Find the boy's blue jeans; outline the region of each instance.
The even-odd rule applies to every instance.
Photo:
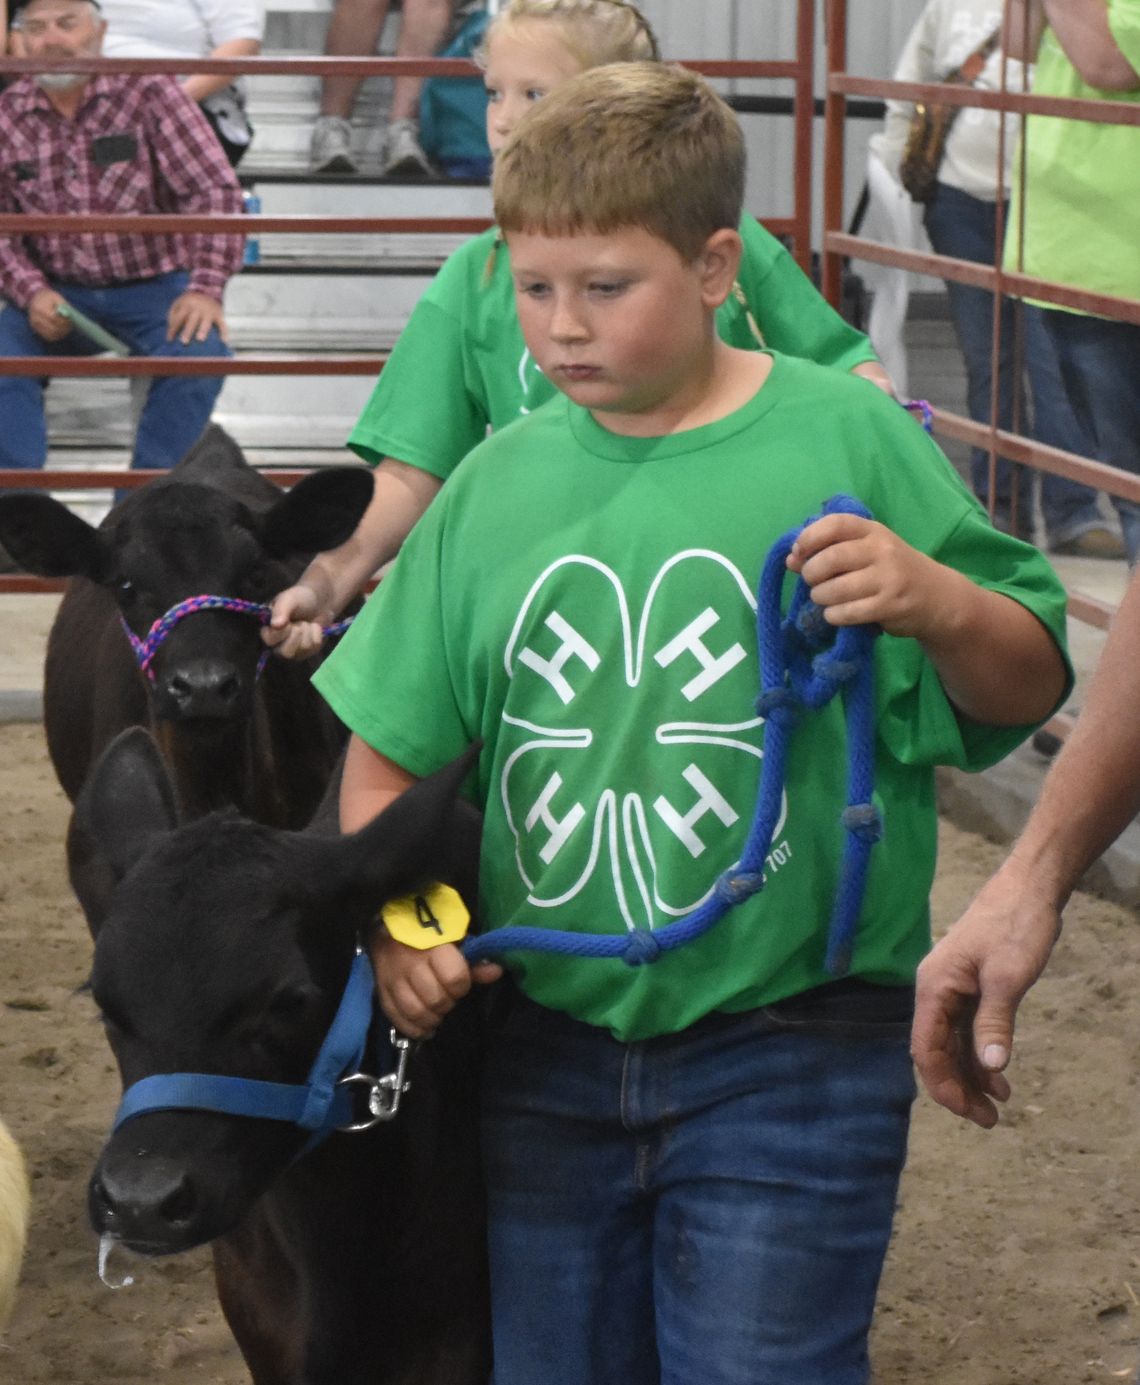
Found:
[[[484,1155],[489,1198],[496,1385],[864,1385],[869,1377],[867,1337],[904,1159],[914,1081],[908,1053],[911,993],[847,982],[741,1016],[711,1016],[681,1034],[626,1046],[597,1029],[518,998],[492,1042],[484,1093]]]
[[[69,284],[52,284],[74,307],[126,343],[136,355],[224,357],[232,354],[215,329],[201,342],[166,341],[167,317],[171,305],[189,286],[189,273],[177,271],[154,278],[98,288]],[[183,458],[204,431],[225,378],[221,376],[183,377],[153,377],[136,433],[132,465],[139,468],[169,468]],[[0,468],[42,468],[46,460],[48,444],[44,414],[43,381],[33,376],[0,376]],[[25,313],[9,304],[0,313],[0,356],[91,355],[102,350],[76,330],[58,342],[47,343],[32,330]]]

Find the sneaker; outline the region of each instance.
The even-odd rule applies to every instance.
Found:
[[[383,170],[385,176],[409,176],[418,177],[435,175],[435,169],[420,144],[418,138],[419,130],[417,122],[411,119],[398,119],[391,122],[388,130],[387,155]]]
[[[352,133],[350,122],[342,117],[323,115],[318,117],[313,130],[310,152],[310,172],[315,173],[351,173],[357,171],[357,165],[351,153]]]
[[[1055,555],[1088,558],[1122,560],[1126,557],[1126,550],[1122,538],[1107,526],[1099,526],[1086,530],[1069,540],[1053,544],[1050,549]]]

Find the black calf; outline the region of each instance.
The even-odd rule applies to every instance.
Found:
[[[410,1090],[396,1119],[362,1134],[335,1134],[298,1160],[307,1133],[280,1122],[191,1110],[148,1112],[125,1122],[106,1143],[89,1187],[93,1226],[145,1254],[166,1254],[213,1241],[220,1301],[257,1385],[482,1385],[490,1372],[482,1190],[477,1154],[478,1023],[473,1009],[463,1005],[412,1059]],[[448,880],[474,900],[478,815],[454,797],[472,756],[416,786],[364,830],[350,837],[280,831],[225,813],[178,826],[171,783],[151,738],[135,729],[118,737],[96,768],[75,805],[76,885],[96,941],[92,984],[125,1087],[155,1073],[202,1072],[284,1083],[303,1083],[336,1010],[357,948],[384,900],[416,891],[430,878]]]

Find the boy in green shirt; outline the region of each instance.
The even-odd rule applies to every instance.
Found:
[[[698,76],[659,65],[621,64],[592,70],[548,96],[525,117],[495,165],[495,212],[507,239],[526,346],[563,395],[487,440],[459,468],[316,683],[353,730],[341,794],[342,827],[352,831],[475,737],[483,737],[476,796],[485,813],[480,902],[488,928],[519,922],[593,934],[652,929],[692,911],[742,852],[763,753],[764,721],[756,713],[755,583],[768,546],[838,491],[853,493],[877,519],[833,513],[804,529],[789,559],[833,625],[876,623],[876,801],[883,818],[847,978],[834,980],[824,968],[827,923],[839,867],[846,740],[841,709],[831,702],[795,737],[765,887],[699,939],[647,966],[536,953],[507,958],[515,992],[488,1056],[484,1122],[498,1385],[646,1385],[685,1381],[861,1385],[868,1379],[867,1334],[905,1149],[913,1080],[906,1046],[915,966],[929,942],[927,903],[934,853],[933,764],[986,765],[1004,754],[1059,703],[1070,681],[1062,646],[1065,594],[1036,549],[995,532],[936,447],[893,401],[831,370],[719,341],[713,321],[736,276],[745,154],[736,118]],[[455,946],[419,951],[383,937],[373,953],[384,1010],[410,1036],[429,1034],[474,979]]]

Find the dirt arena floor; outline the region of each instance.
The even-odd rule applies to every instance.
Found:
[[[1070,1385],[1132,1379],[1140,1349],[1140,1092],[1135,998],[1140,991],[1140,926],[1131,914],[1090,897],[1074,902],[1050,970],[1024,1006],[1012,1079],[1016,1095],[998,1130],[987,1134],[966,1126],[923,1099],[916,1108],[910,1156],[874,1337],[875,1385]],[[85,1182],[117,1099],[118,1083],[89,999],[79,991],[89,965],[89,940],[62,871],[66,806],[48,767],[38,726],[0,726],[0,1109],[26,1151],[34,1181],[35,1217],[20,1299],[0,1354],[0,1382],[10,1385],[160,1381],[173,1385],[235,1385],[248,1379],[216,1306],[207,1254],[130,1266],[138,1283],[112,1292],[96,1276],[96,1244],[85,1219]],[[945,825],[936,902],[936,927],[949,923],[1000,859],[1000,848]]]

